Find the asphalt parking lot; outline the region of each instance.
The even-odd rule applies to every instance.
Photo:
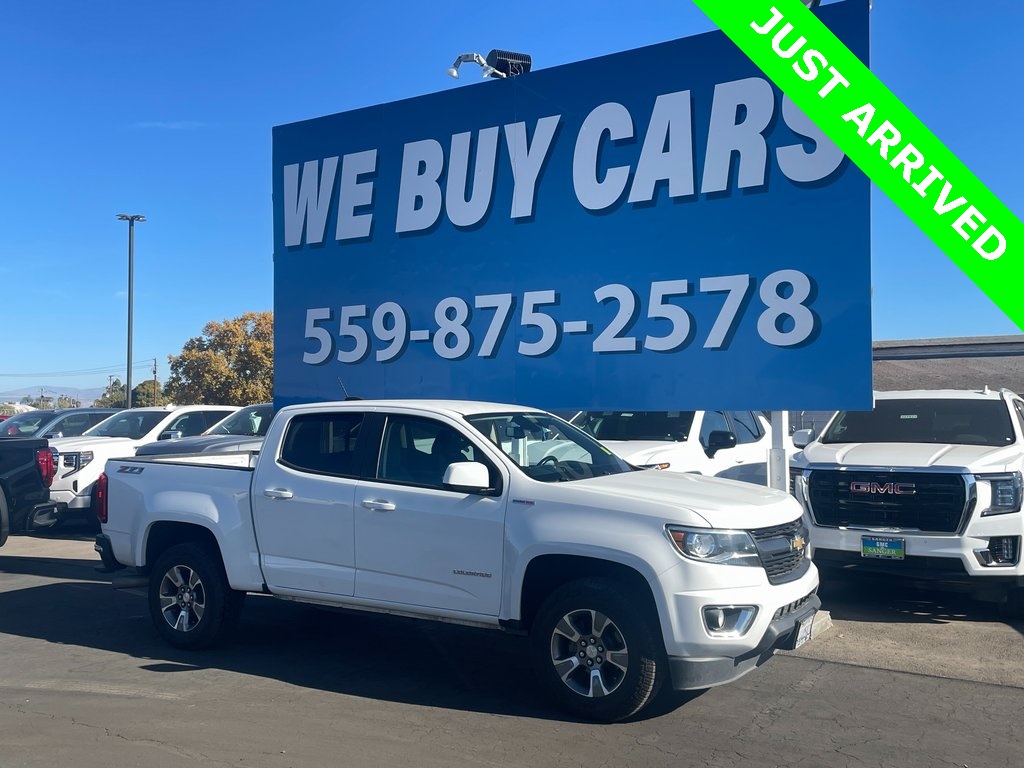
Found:
[[[865,579],[823,585],[822,595],[834,625],[797,652],[782,654],[736,683],[696,694],[666,696],[640,719],[610,726],[573,721],[548,705],[534,686],[521,640],[487,631],[371,615],[342,614],[250,595],[236,641],[228,647],[200,653],[177,652],[157,639],[140,593],[111,589],[109,578],[96,572],[90,535],[54,537],[12,537],[0,553],[0,768],[72,764],[78,768],[118,766],[485,766],[926,766],[1019,766],[1024,692],[1024,623],[1005,621],[991,605],[946,593],[894,587],[889,581]]]

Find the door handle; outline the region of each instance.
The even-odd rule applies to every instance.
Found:
[[[361,504],[364,508],[377,511],[394,511],[396,507],[395,503],[384,500],[372,499],[366,499],[361,502]]]
[[[293,498],[293,492],[287,489],[281,488],[266,488],[263,492],[266,497],[273,499],[289,499]]]

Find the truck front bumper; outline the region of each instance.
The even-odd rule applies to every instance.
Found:
[[[810,637],[815,615],[821,606],[821,599],[813,593],[802,600],[798,608],[789,612],[779,609],[776,613],[783,613],[772,620],[755,647],[735,657],[669,657],[669,668],[673,687],[677,690],[694,690],[707,688],[731,682],[758,667],[770,658],[776,650],[791,650]]]
[[[812,559],[819,565],[852,567],[861,570],[900,576],[909,579],[959,584],[1024,585],[1024,560],[1021,556],[1022,533],[1021,513],[1009,514],[972,520],[963,534],[930,534],[898,529],[862,529],[813,527],[811,534]],[[878,551],[868,546],[880,539],[893,547],[893,557],[877,557]]]

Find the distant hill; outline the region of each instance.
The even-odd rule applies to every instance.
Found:
[[[38,398],[41,391],[46,395],[55,399],[61,396],[66,396],[70,398],[79,400],[83,406],[90,406],[95,400],[103,395],[105,388],[101,387],[93,388],[81,388],[44,385],[36,385],[0,392],[0,403],[7,402],[18,403],[25,397]]]

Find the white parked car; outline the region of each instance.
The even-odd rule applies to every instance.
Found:
[[[70,519],[81,520],[90,519],[92,485],[100,474],[107,459],[134,455],[136,448],[151,441],[198,435],[237,410],[237,406],[217,406],[199,405],[179,406],[170,405],[161,407],[135,408],[118,412],[89,429],[80,436],[54,439],[49,443],[54,455],[56,474],[51,489],[51,500],[57,503],[56,524]]]
[[[794,442],[803,447],[790,462],[793,490],[808,512],[815,561],[820,565],[882,572],[900,580],[925,579],[961,585],[981,596],[1002,597],[1013,612],[1024,613],[1024,564],[1021,557],[1024,516],[1022,509],[1022,472],[1024,468],[1024,399],[1009,391],[924,390],[876,393],[873,411],[840,411],[817,439],[810,430],[794,433]]]
[[[635,466],[719,477],[767,485],[767,453],[771,446],[771,425],[759,411],[729,411],[679,411],[671,412],[627,411],[583,411],[573,417],[572,423],[590,433],[626,461]]]

